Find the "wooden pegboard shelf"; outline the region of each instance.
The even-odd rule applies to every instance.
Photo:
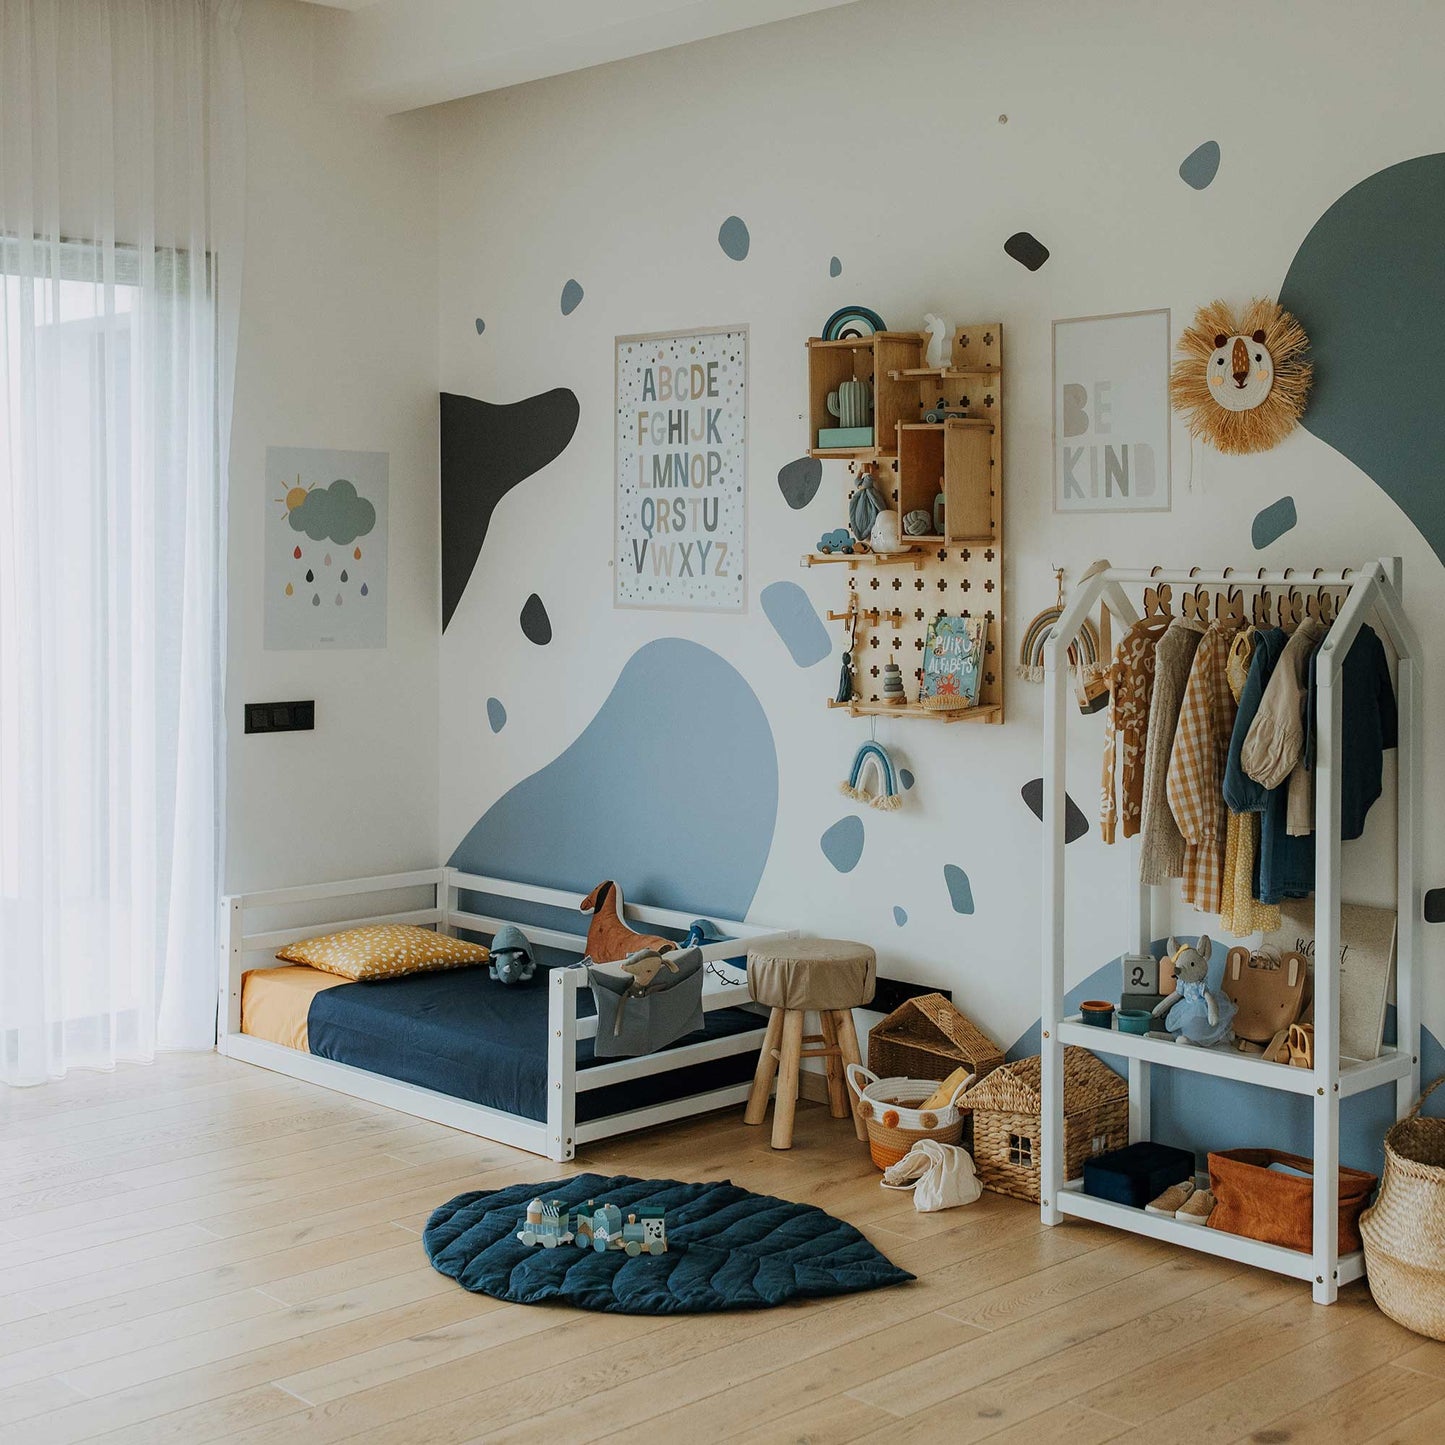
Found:
[[[855,701],[843,704],[829,698],[826,705],[831,709],[846,709],[852,717],[878,716],[919,717],[947,723],[968,722],[1002,722],[1002,705],[986,705],[981,703],[973,707],[964,709],[927,709],[915,703],[899,705],[883,703],[866,703]]]
[[[808,567],[830,564],[846,564],[851,570],[860,567],[901,567],[910,566],[917,570],[923,566],[923,559],[918,555],[918,548],[910,548],[902,552],[892,554],[866,553],[808,553],[802,557],[801,564]]]
[[[902,519],[909,511],[931,511],[941,485],[945,500],[945,535],[903,536],[906,551],[889,555],[810,553],[802,565],[843,564],[849,592],[858,598],[853,644],[854,696],[850,702],[828,704],[855,717],[899,717],[1000,724],[1004,721],[1002,435],[1002,336],[999,322],[957,327],[948,366],[922,367],[926,336],[914,333],[886,333],[840,342],[809,341],[809,441],[816,441],[819,429],[836,424],[826,409],[828,394],[849,378],[869,380],[874,392],[874,448],[809,450],[811,456],[875,464],[877,488]],[[927,624],[942,615],[983,617],[986,627],[980,703],[968,710],[936,711],[911,702],[899,707],[881,698],[883,669],[892,655],[902,668],[910,696],[917,697]],[[954,414],[939,423],[922,420],[937,409]]]
[[[943,380],[965,379],[995,375],[1001,373],[1001,367],[997,365],[981,365],[976,367],[966,369],[953,366],[930,368],[906,368],[890,372],[890,379],[897,381],[907,379],[926,379],[931,378]]]

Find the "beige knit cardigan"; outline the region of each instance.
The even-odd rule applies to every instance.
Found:
[[[1195,654],[1204,633],[1204,624],[1177,616],[1157,645],[1145,751],[1141,838],[1140,875],[1144,885],[1156,885],[1183,874],[1184,841],[1167,800],[1167,774],[1183,698]]]

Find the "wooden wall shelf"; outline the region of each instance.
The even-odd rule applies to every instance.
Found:
[[[929,719],[945,723],[974,722],[992,723],[1002,721],[1002,704],[990,706],[982,703],[966,709],[943,710],[927,709],[915,703],[901,705],[857,702],[841,703],[829,698],[826,705],[831,709],[847,709],[852,717],[875,716],[892,716]]]
[[[854,657],[855,696],[848,704],[829,703],[856,716],[925,717],[940,721],[1004,722],[1002,432],[1002,326],[995,321],[957,327],[947,366],[922,366],[927,337],[916,333],[885,332],[869,338],[808,342],[809,455],[850,461],[852,471],[874,464],[878,489],[900,516],[922,509],[932,517],[940,489],[945,497],[944,535],[903,536],[909,550],[891,555],[808,553],[802,565],[842,564],[859,606]],[[978,706],[953,712],[923,709],[915,702],[899,707],[881,701],[882,670],[892,654],[904,671],[906,689],[916,697],[927,625],[940,615],[982,616],[986,620],[984,675]],[[874,447],[822,450],[816,446],[819,430],[838,424],[827,410],[827,395],[851,377],[870,381],[874,392]],[[940,422],[924,421],[925,414],[940,407],[953,415]],[[834,502],[839,526],[845,521],[843,490]]]

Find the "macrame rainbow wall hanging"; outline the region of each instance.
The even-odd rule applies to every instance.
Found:
[[[1044,663],[1044,647],[1051,630],[1064,613],[1062,602],[1043,609],[1029,624],[1022,642],[1016,672],[1021,679],[1033,682],[1042,682],[1045,676]],[[1086,620],[1076,642],[1069,647],[1068,655],[1071,666],[1078,668],[1082,659],[1085,676],[1093,676],[1100,668],[1100,646],[1098,632],[1092,620]]]
[[[845,795],[879,810],[890,811],[901,808],[902,800],[891,759],[885,749],[878,743],[869,740],[859,747],[847,780],[840,784],[840,791]],[[872,773],[876,789],[871,792],[866,788],[865,775]]]

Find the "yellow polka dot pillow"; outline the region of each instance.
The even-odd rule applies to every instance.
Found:
[[[286,962],[305,965],[355,981],[402,976],[425,971],[463,967],[488,962],[488,949],[427,928],[406,924],[378,924],[298,941],[280,949],[275,957]]]

